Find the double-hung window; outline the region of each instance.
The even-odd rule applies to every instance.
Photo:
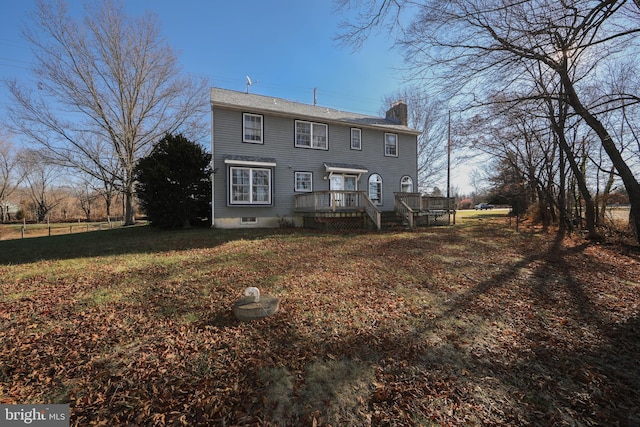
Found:
[[[398,138],[397,134],[389,133],[385,133],[384,138],[384,152],[385,156],[394,157],[398,157]]]
[[[261,115],[247,113],[243,113],[243,142],[256,143],[263,144],[263,116]]]
[[[361,129],[355,128],[351,128],[351,149],[354,150],[361,150],[362,148],[361,133]]]
[[[266,205],[271,204],[271,169],[256,168],[248,167],[230,167],[230,204],[240,204],[244,205],[249,204]]]
[[[313,175],[312,172],[294,172],[295,182],[295,192],[312,192],[312,179]]]
[[[295,123],[295,147],[318,149],[328,150],[328,126],[325,124],[303,121],[297,120]]]

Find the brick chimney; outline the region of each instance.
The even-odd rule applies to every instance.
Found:
[[[390,109],[386,113],[386,119],[400,125],[408,126],[408,109],[406,104],[402,100],[398,100],[392,104]]]

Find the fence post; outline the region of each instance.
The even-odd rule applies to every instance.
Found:
[[[21,238],[24,239],[25,231],[25,227],[23,224],[23,227],[21,229]]]

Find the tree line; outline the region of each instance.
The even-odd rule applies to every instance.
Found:
[[[29,149],[18,149],[7,139],[0,138],[0,223],[20,221],[36,222],[57,221],[90,221],[123,218],[123,200],[121,194],[112,187],[105,188],[104,184],[87,176],[73,175],[74,171],[62,168],[55,164],[49,163],[36,151]]]
[[[126,15],[123,1],[106,0],[89,3],[83,16],[76,18],[71,14],[69,4],[61,0],[49,1],[38,0],[29,22],[21,31],[34,53],[34,64],[30,74],[24,80],[7,82],[12,98],[5,126],[15,135],[19,135],[39,157],[44,176],[57,168],[71,170],[98,187],[108,206],[112,199],[110,195],[120,194],[123,200],[125,225],[134,224],[135,186],[134,170],[137,161],[148,154],[156,143],[167,133],[181,133],[197,141],[203,140],[209,132],[206,120],[208,85],[206,79],[194,79],[181,73],[177,55],[162,38],[156,16],[149,12],[140,17]],[[47,181],[51,177],[41,176],[40,181]]]
[[[533,203],[539,205],[544,221],[555,221],[563,228],[577,221],[583,222],[591,237],[598,237],[598,219],[609,194],[619,190],[627,194],[631,207],[630,228],[637,242],[640,228],[640,150],[638,111],[640,88],[637,56],[640,28],[640,3],[636,1],[550,0],[465,0],[437,1],[379,0],[363,5],[354,0],[339,0],[338,5],[360,10],[357,20],[344,23],[340,37],[347,44],[357,47],[365,42],[371,31],[387,31],[404,52],[410,79],[419,82],[432,97],[447,100],[448,107],[456,112],[454,136],[457,147],[467,149],[475,155],[486,154],[488,177],[492,179],[495,195],[505,197],[517,204]]]

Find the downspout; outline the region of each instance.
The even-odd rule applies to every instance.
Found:
[[[211,228],[215,227],[215,175],[216,171],[215,166],[214,136],[214,113],[213,106],[211,103],[211,176],[211,186],[212,190],[211,199]]]

